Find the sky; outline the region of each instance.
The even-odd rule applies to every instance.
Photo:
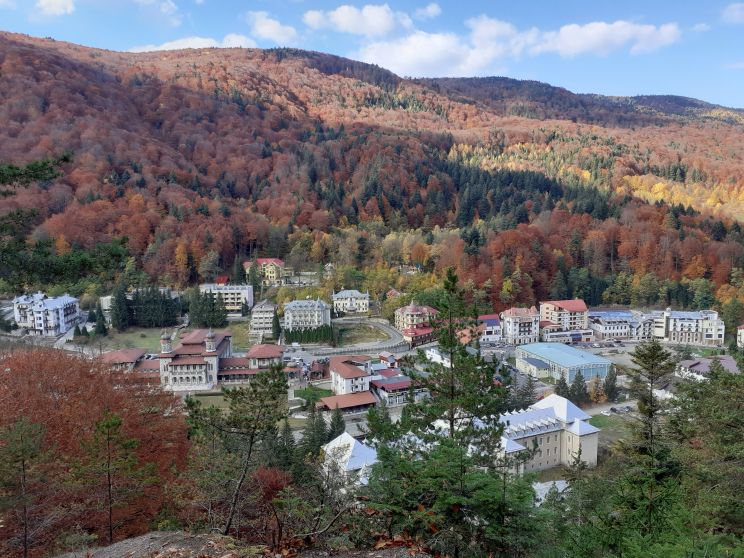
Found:
[[[0,29],[113,50],[132,51],[195,47],[292,47],[327,52],[380,65],[402,76],[422,77],[501,76],[542,81],[580,93],[598,93],[608,95],[671,94],[693,97],[727,106],[744,108],[744,2],[705,0],[652,1],[648,0],[511,0],[397,0],[361,2],[324,0],[0,0]]]

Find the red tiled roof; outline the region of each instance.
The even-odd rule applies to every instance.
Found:
[[[127,349],[123,349],[109,352],[101,355],[100,360],[105,363],[112,364],[122,364],[127,363],[134,364],[145,355],[146,351],[144,349],[136,348],[131,348]]]
[[[375,372],[379,375],[383,376],[384,378],[388,378],[396,376],[400,374],[400,370],[389,369],[385,369],[383,370]]]
[[[184,334],[181,338],[181,345],[187,345],[200,344],[204,343],[208,330],[206,329],[195,329],[194,331]]]
[[[336,356],[330,358],[330,371],[339,375],[345,379],[351,379],[363,377],[367,375],[365,371],[361,369],[352,362],[359,361],[364,359],[369,360],[369,357]]]
[[[247,358],[265,359],[276,358],[280,358],[284,351],[282,348],[274,344],[260,344],[251,348],[247,354]]]
[[[493,313],[495,314],[486,314],[478,316],[478,321],[493,320],[499,320],[500,318],[499,314]]]
[[[402,330],[402,334],[407,335],[414,337],[427,335],[433,333],[433,328],[428,326],[424,326],[422,327],[417,327],[409,328]]]
[[[138,363],[135,367],[135,371],[144,371],[142,372],[151,371],[159,371],[160,367],[159,359],[151,359],[149,360],[143,360]]]
[[[510,308],[506,310],[502,313],[503,316],[514,317],[526,317],[532,315],[538,315],[539,313],[537,309],[533,306],[530,308],[520,308],[516,307]]]
[[[227,275],[219,275],[215,278],[214,283],[218,285],[224,285],[228,284],[229,280],[229,276]]]
[[[572,312],[585,312],[588,310],[585,302],[581,299],[575,299],[571,300],[565,300],[549,301],[545,301],[544,304],[551,304],[556,306],[560,308],[565,311]]]
[[[398,381],[385,383],[383,380],[374,380],[370,383],[379,389],[382,389],[386,391],[392,391],[410,388],[411,384],[410,378],[406,378]]]
[[[368,391],[342,395],[331,396],[320,399],[316,406],[322,408],[324,407],[330,410],[332,410],[336,408],[343,409],[367,405],[374,405],[377,401],[373,394]]]

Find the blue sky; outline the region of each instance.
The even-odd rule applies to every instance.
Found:
[[[517,2],[500,0],[376,1],[361,2],[317,0],[0,0],[0,29],[116,50],[148,50],[179,47],[224,46],[263,47],[288,46],[328,52],[378,64],[404,76],[475,76],[498,75],[543,81],[579,92],[613,95],[679,94],[744,109],[744,2],[678,0],[674,2],[635,1],[538,0]]]

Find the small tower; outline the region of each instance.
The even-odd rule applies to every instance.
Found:
[[[171,337],[164,328],[160,338],[161,354],[167,354],[172,352],[171,341]]]
[[[215,335],[213,331],[210,326],[210,328],[205,338],[205,348],[206,352],[210,353],[216,351],[215,342]]]

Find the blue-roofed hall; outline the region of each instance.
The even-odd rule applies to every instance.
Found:
[[[603,379],[607,376],[612,366],[611,361],[600,356],[560,343],[533,343],[517,347],[516,352],[516,367],[520,371],[538,378],[551,378],[557,381],[562,375],[569,384],[571,382],[580,371],[586,381],[596,377]]]

